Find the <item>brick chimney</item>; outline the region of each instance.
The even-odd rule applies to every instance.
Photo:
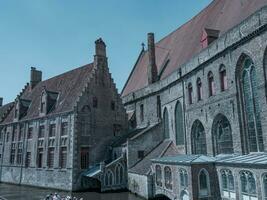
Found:
[[[148,49],[149,63],[147,72],[148,74],[148,83],[151,84],[157,81],[158,79],[158,75],[156,63],[155,50],[154,33],[148,33]]]
[[[4,98],[0,97],[0,107],[4,106],[3,105],[3,99]]]
[[[103,40],[101,39],[103,38],[99,38],[99,39],[95,41],[95,49],[94,64],[95,66],[99,66],[99,65],[103,66],[107,66],[106,48],[106,46]]]
[[[42,71],[36,70],[36,69],[35,67],[31,67],[31,71],[30,84],[31,89],[33,89],[38,83],[42,81]]]

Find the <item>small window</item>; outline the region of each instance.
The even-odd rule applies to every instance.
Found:
[[[42,124],[39,128],[38,138],[44,138],[45,132],[45,126],[43,125]]]
[[[93,107],[96,108],[98,107],[98,101],[97,97],[93,97]]]
[[[143,122],[144,120],[144,106],[142,103],[140,106],[140,121]]]
[[[220,74],[221,91],[225,91],[228,87],[227,81],[227,77],[226,70],[224,65],[223,64],[220,68],[219,72]]]
[[[30,167],[31,161],[31,152],[27,152],[26,155],[25,162],[25,166],[26,168]]]
[[[21,124],[19,129],[18,136],[18,141],[21,141],[23,136],[23,130],[24,126]]]
[[[49,131],[49,137],[55,137],[56,133],[56,124],[50,124]]]
[[[210,195],[209,184],[209,175],[207,171],[205,170],[201,170],[199,174],[199,197],[206,197]]]
[[[215,86],[214,77],[211,71],[210,73],[209,71],[208,76],[208,82],[209,92],[209,96],[214,96],[215,94]]]
[[[82,147],[81,150],[81,169],[88,169],[89,167],[89,147]]]
[[[143,159],[144,157],[144,152],[145,151],[141,150],[139,151],[138,152],[138,159]]]
[[[222,170],[221,173],[221,182],[222,194],[222,198],[233,199],[235,199],[236,194],[235,193],[234,177],[231,171],[229,170]]]
[[[29,127],[27,137],[27,139],[32,139],[33,135],[33,127]]]
[[[157,185],[161,187],[162,185],[162,170],[160,166],[158,165],[156,165],[156,185]]]
[[[113,110],[114,112],[115,108],[115,102],[113,101],[111,101],[111,110]]]
[[[43,166],[43,148],[38,148],[37,157],[37,166],[38,168],[42,168]]]
[[[188,186],[188,175],[186,170],[182,169],[181,169],[179,173],[180,179],[180,186],[183,188],[187,188]]]
[[[42,113],[47,113],[45,112],[46,102],[46,96],[45,92],[43,92],[41,98],[40,111]]]
[[[171,168],[169,167],[165,167],[164,170],[165,185],[166,188],[171,190],[172,188],[172,175]]]
[[[63,122],[61,125],[61,136],[65,136],[68,135],[68,122]]]
[[[60,168],[66,168],[67,162],[67,147],[61,147],[60,150],[60,163],[59,161]]]
[[[15,162],[15,147],[16,146],[12,145],[10,155],[10,164],[14,164]]]
[[[197,97],[198,101],[202,100],[203,98],[202,83],[200,78],[198,78],[197,81]]]
[[[17,132],[18,132],[16,124],[14,127],[13,125],[12,139],[11,137],[12,141],[13,142],[16,140],[17,136]]]
[[[18,165],[21,165],[22,163],[22,148],[20,145],[17,152],[17,161],[16,161]]]
[[[48,153],[47,164],[48,168],[53,168],[54,166],[54,147],[49,147],[48,149]]]
[[[189,83],[188,86],[188,103],[191,104],[193,103],[193,88],[191,83]]]

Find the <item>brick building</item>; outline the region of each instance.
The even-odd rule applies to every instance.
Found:
[[[125,111],[119,95],[108,68],[105,43],[100,39],[95,42],[96,50],[93,63],[80,67],[47,80],[42,80],[42,72],[34,68],[31,68],[31,78],[22,91],[17,97],[14,102],[0,107],[0,181],[4,182],[70,190],[76,190],[83,189],[82,180],[82,174],[102,161],[107,162],[111,160],[111,152],[109,146],[126,132],[127,122]]]

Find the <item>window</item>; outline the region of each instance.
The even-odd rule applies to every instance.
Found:
[[[21,124],[19,129],[18,136],[18,141],[21,141],[23,136],[23,130],[24,126]]]
[[[198,101],[202,100],[203,96],[202,83],[200,78],[198,78],[197,81],[197,99]]]
[[[179,171],[180,182],[180,186],[184,188],[187,188],[188,186],[188,175],[186,170],[182,169]]]
[[[43,148],[38,148],[37,155],[37,166],[38,168],[42,168],[43,164]]]
[[[246,58],[243,63],[242,68],[239,75],[241,98],[243,98],[242,105],[243,112],[245,116],[244,117],[244,129],[246,132],[245,137],[247,137],[246,141],[248,141],[248,148],[249,152],[258,152],[264,150],[263,143],[262,129],[261,122],[261,111],[259,101],[259,97],[257,89],[258,86],[255,67],[251,59]]]
[[[140,151],[138,151],[138,159],[143,159],[144,157],[144,151],[142,150]]]
[[[53,168],[54,166],[54,147],[49,147],[48,150],[47,164],[48,168]]]
[[[161,118],[161,101],[160,96],[157,96],[157,117],[160,118]]]
[[[117,164],[115,168],[115,174],[116,174],[115,178],[115,182],[118,186],[119,185],[123,183],[124,172],[123,168],[121,164]]]
[[[266,173],[263,177],[263,191],[264,195],[263,199],[266,200],[267,200],[267,175]]]
[[[214,96],[215,94],[215,86],[214,77],[211,71],[210,73],[209,71],[208,76],[208,84],[209,92],[209,96]]]
[[[55,137],[56,133],[56,124],[50,124],[49,131],[49,137]]]
[[[12,145],[11,149],[10,158],[10,164],[14,164],[15,162],[15,145]]]
[[[13,126],[12,138],[12,142],[14,142],[16,140],[17,136],[17,132],[18,132],[16,124],[15,126]]]
[[[163,119],[163,123],[164,131],[165,139],[168,139],[169,137],[169,117],[167,108],[165,108],[164,111],[163,116],[164,114]]]
[[[184,129],[183,115],[182,106],[180,102],[179,101],[176,103],[175,112],[175,126],[176,130],[175,128],[176,134],[176,145],[184,145],[185,142]]]
[[[81,169],[88,169],[89,167],[89,147],[82,147],[81,150]]]
[[[252,173],[248,171],[243,171],[240,173],[241,191],[241,195],[242,199],[251,200],[257,199],[257,196],[256,183],[255,179]]]
[[[206,155],[207,153],[206,137],[203,125],[202,124],[199,120],[197,120],[193,123],[192,128],[192,134],[191,132],[192,138],[192,154],[201,154]]]
[[[66,168],[67,160],[67,147],[61,147],[60,150],[60,156],[59,160],[60,158],[59,162],[60,168]]]
[[[144,106],[142,103],[140,106],[140,121],[143,122],[144,120]]]
[[[161,188],[162,184],[162,171],[161,166],[157,165],[156,166],[155,170],[156,168],[156,185],[160,186]]]
[[[22,146],[21,145],[23,144],[19,145],[17,153],[17,163],[18,165],[22,164]]]
[[[45,132],[45,127],[46,126],[42,125],[39,127],[39,131],[38,138],[44,138]]]
[[[93,97],[93,108],[97,108],[98,106],[98,102],[97,97]]]
[[[115,108],[115,102],[113,101],[111,101],[111,110],[113,110],[114,112]]]
[[[108,170],[105,175],[105,185],[108,186],[112,186],[113,184],[113,180],[114,180],[113,176],[114,177],[112,172],[109,170]]]
[[[43,92],[41,98],[40,112],[43,113],[47,113],[45,112],[45,108],[46,104],[45,106],[46,102],[46,96],[45,92]]]
[[[188,103],[191,104],[193,103],[193,88],[191,83],[189,83],[188,86]]]
[[[166,188],[171,190],[172,188],[172,175],[171,168],[169,167],[165,167],[164,170],[165,184],[165,186]]]
[[[33,135],[33,127],[29,127],[27,137],[28,139],[32,139]]]
[[[206,197],[210,195],[209,184],[209,175],[207,171],[203,169],[203,170],[200,171],[199,176],[199,197]]]
[[[65,122],[61,123],[61,136],[65,136],[68,135],[68,122]]]
[[[220,76],[221,90],[221,91],[225,91],[228,87],[227,81],[227,77],[226,70],[224,65],[221,65],[220,69],[219,70]]]
[[[31,152],[27,152],[26,154],[25,163],[25,167],[28,168],[30,166],[31,162]]]
[[[222,194],[221,192],[222,198],[226,199],[226,198],[230,200],[236,199],[235,189],[234,178],[234,177],[231,171],[229,170],[222,170],[221,173],[221,186]]]
[[[14,118],[17,119],[19,118],[19,101],[17,101],[15,107],[15,109]]]

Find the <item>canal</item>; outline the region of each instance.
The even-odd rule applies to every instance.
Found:
[[[23,186],[12,185],[0,183],[0,200],[4,199],[5,200],[43,200],[46,196],[47,195],[51,193],[57,193],[62,196],[64,196],[71,195],[71,193],[54,190],[37,188],[33,187]],[[84,192],[80,193],[72,193],[72,195],[76,197],[79,199],[79,198],[83,198],[83,200],[142,200],[142,199],[128,192],[114,193],[107,193],[87,192]]]

